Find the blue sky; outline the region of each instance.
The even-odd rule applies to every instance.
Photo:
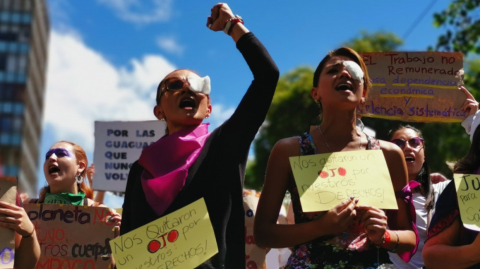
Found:
[[[38,173],[39,187],[45,184],[43,172],[43,155],[51,145],[60,140],[70,140],[84,147],[90,161],[93,160],[94,130],[94,120],[153,120],[152,108],[157,84],[169,72],[178,68],[190,68],[203,76],[208,75],[212,78],[212,115],[209,119],[213,129],[229,117],[240,101],[252,78],[251,73],[230,37],[221,32],[212,32],[205,25],[211,8],[217,1],[182,0],[93,0],[85,1],[47,0],[51,24],[46,100],[44,114],[44,130],[41,141],[40,168]],[[421,51],[434,44],[444,29],[436,29],[433,25],[433,13],[445,9],[450,2],[445,0],[427,1],[410,0],[396,1],[373,0],[319,1],[242,0],[228,2],[234,13],[243,16],[246,25],[265,45],[283,74],[299,66],[315,67],[328,51],[338,47],[344,42],[359,35],[362,30],[373,32],[381,30],[395,33],[402,39],[428,6],[432,5],[405,40],[405,45],[400,49],[407,51]],[[108,197],[105,203],[112,207],[121,206],[121,200]]]

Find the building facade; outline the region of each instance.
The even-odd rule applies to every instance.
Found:
[[[49,31],[50,25],[45,0],[0,0],[0,174],[17,177],[20,191],[25,192],[34,197],[37,195],[37,171],[39,153],[46,80],[47,54]]]

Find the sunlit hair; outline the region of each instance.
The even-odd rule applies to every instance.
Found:
[[[367,68],[361,56],[354,50],[350,48],[346,47],[342,47],[335,50],[330,51],[322,60],[317,67],[314,73],[313,80],[313,87],[316,88],[319,82],[321,74],[324,68],[326,63],[332,58],[336,56],[344,56],[349,58],[358,64],[361,68],[364,73],[363,83],[364,87],[365,95],[366,97],[371,86],[371,83],[369,77]],[[317,102],[320,111],[319,116],[321,120],[323,111],[322,103],[317,100]]]
[[[468,153],[454,165],[454,173],[472,174],[476,174],[477,171],[480,166],[480,128],[477,127],[474,133],[472,140]]]
[[[433,185],[430,178],[430,170],[427,161],[427,157],[425,153],[425,159],[421,169],[417,175],[415,180],[421,184],[422,188],[420,189],[420,193],[426,198],[425,207],[428,211],[429,210],[433,209],[434,203],[434,198]],[[419,137],[423,139],[423,136],[420,130],[410,125],[400,125],[397,129],[391,130],[388,132],[389,141],[391,141],[396,132],[405,129],[410,129],[414,131],[417,135]],[[425,143],[424,141],[423,149],[425,150]]]
[[[326,63],[332,58],[336,56],[344,56],[349,58],[355,62],[360,65],[361,68],[364,73],[363,83],[364,87],[364,91],[368,92],[371,87],[371,83],[369,77],[367,68],[365,63],[360,55],[354,50],[348,47],[342,47],[335,50],[330,51],[322,60],[317,67],[314,73],[313,80],[313,88],[317,87],[319,82],[320,76],[324,68]]]
[[[93,199],[93,191],[86,183],[87,178],[86,177],[86,172],[88,165],[88,160],[85,151],[78,145],[72,142],[66,141],[60,141],[54,144],[62,143],[66,143],[71,145],[73,149],[77,163],[81,162],[82,160],[85,164],[85,168],[80,175],[83,180],[81,184],[75,183],[78,185],[78,189],[85,193],[85,197],[91,199]],[[46,192],[50,192],[50,188],[51,187],[47,186],[40,192],[40,195],[39,202],[43,202],[45,195]]]

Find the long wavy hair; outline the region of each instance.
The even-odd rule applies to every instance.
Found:
[[[421,187],[419,189],[420,193],[426,198],[425,207],[428,211],[429,210],[433,209],[434,205],[434,198],[433,185],[430,178],[430,169],[428,165],[427,157],[425,153],[425,159],[421,169],[417,175],[415,180],[420,183]],[[407,128],[413,130],[419,137],[423,139],[423,136],[420,130],[412,126],[408,125],[401,125],[396,129],[390,130],[388,134],[389,140],[391,141],[394,134],[398,131]],[[425,141],[423,147],[425,151]]]

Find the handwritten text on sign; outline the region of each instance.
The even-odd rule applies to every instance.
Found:
[[[100,190],[124,192],[129,171],[131,166],[139,157],[143,149],[147,147],[164,135],[165,126],[165,122],[159,121],[142,121],[124,122],[120,121],[106,122],[95,121],[95,146],[94,153],[95,173],[93,182],[95,190]]]
[[[14,230],[8,228],[0,227],[0,268],[13,268],[14,264],[15,251]],[[0,201],[6,202],[12,204],[16,204],[17,182],[16,177],[0,177]]]
[[[365,103],[359,106],[359,113],[365,116],[395,120],[429,122],[433,121],[442,122],[460,122],[465,118],[465,114],[461,109],[465,99],[463,92],[458,90],[459,86],[463,85],[463,54],[454,52],[378,52],[374,53],[363,53],[362,56],[366,64],[372,85]]]
[[[465,227],[471,230],[480,231],[480,175],[470,174],[454,174],[454,177],[457,194],[458,203],[460,211],[461,219]]]
[[[217,253],[218,250],[214,233],[204,199],[202,198],[183,208],[123,235],[111,241],[110,244],[117,268],[121,269],[142,268],[173,269],[173,268],[190,269],[196,267]]]
[[[112,214],[109,208],[51,204],[25,204],[24,206],[28,216],[35,226],[37,236],[41,249],[41,256],[37,264],[36,268],[69,268],[73,269],[94,268],[108,268],[112,264],[110,247],[108,243],[114,236],[114,222],[107,221]]]
[[[345,199],[352,196],[359,199],[359,205],[369,205],[384,209],[397,209],[397,205],[389,173],[382,150],[372,150],[370,151],[360,151],[338,152],[335,153],[290,157],[290,162],[304,212],[312,212],[329,210]]]

